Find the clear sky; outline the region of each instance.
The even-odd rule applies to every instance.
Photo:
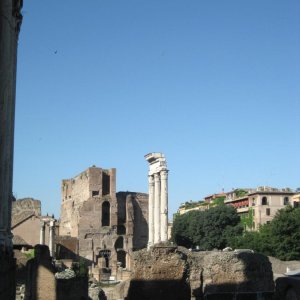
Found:
[[[300,188],[300,117],[300,0],[294,0],[205,0],[48,0],[25,0],[23,10],[24,19],[19,40],[15,140],[14,181],[14,193],[17,198],[32,197],[42,200],[42,211],[60,217],[60,180],[73,177],[93,164],[105,168],[117,167],[117,191],[148,192],[147,167],[144,155],[150,152],[162,152],[166,155],[169,171],[169,201],[170,215],[174,213],[182,202],[201,199],[209,194],[240,187],[270,186]]]

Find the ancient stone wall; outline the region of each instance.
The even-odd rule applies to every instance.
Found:
[[[133,242],[133,248],[136,249],[141,249],[147,247],[148,237],[148,194],[141,193],[137,193],[135,194],[134,195],[133,203],[134,211],[134,221]]]
[[[258,293],[262,299],[271,299],[274,290],[273,275],[270,262],[267,257],[258,254],[250,253],[218,252],[189,252],[186,248],[161,245],[153,247],[150,251],[142,250],[134,253],[134,267],[126,300],[146,299],[164,300],[169,299],[175,300],[226,299],[243,299],[241,295],[247,299],[256,299]]]
[[[60,235],[70,235],[74,237],[78,237],[78,233],[79,211],[85,201],[86,201],[91,197],[100,197],[108,195],[115,196],[115,179],[116,173],[115,169],[106,170],[95,167],[91,167],[73,178],[64,180],[62,181],[61,192],[62,197],[61,208]]]
[[[55,248],[56,258],[59,259],[77,259],[79,252],[78,238],[67,236],[55,236]]]
[[[111,250],[111,258],[114,262],[116,259],[113,254],[114,244],[117,239],[117,202],[115,197],[108,196],[100,197],[92,197],[84,203],[80,210],[79,227],[79,255],[93,262],[97,262],[97,258],[93,256],[99,255],[99,250]],[[102,209],[104,203],[110,203],[110,226],[102,226],[102,216],[103,218]]]
[[[49,248],[44,245],[38,245],[34,247],[35,253],[35,257],[27,262],[27,274],[26,285],[25,300],[56,300],[56,280],[54,276],[55,270],[50,258]]]
[[[148,235],[148,194],[143,193],[129,192],[117,192],[118,206],[118,225],[126,224],[126,233],[133,235],[133,249],[141,249],[147,247]]]
[[[31,198],[25,198],[21,199],[16,200],[18,201],[13,201],[12,204],[12,222],[14,222],[18,221],[18,219],[22,218],[23,215],[28,213],[33,213],[38,216],[42,215],[41,214],[41,202],[42,201]]]
[[[75,277],[77,278],[67,279],[61,279],[57,280],[56,296],[56,300],[77,300],[88,299],[88,278],[86,277]]]

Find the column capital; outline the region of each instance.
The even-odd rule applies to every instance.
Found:
[[[165,170],[161,170],[160,173],[161,179],[167,179],[168,175],[168,171],[166,168]]]
[[[148,180],[149,184],[153,184],[154,182],[154,176],[152,175],[148,175]]]
[[[160,179],[160,173],[155,173],[154,176],[155,181],[159,181]]]

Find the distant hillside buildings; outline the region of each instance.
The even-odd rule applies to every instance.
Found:
[[[206,210],[216,205],[222,204],[234,206],[246,225],[247,229],[253,230],[257,230],[260,225],[270,222],[273,218],[279,209],[281,209],[288,205],[295,207],[298,207],[300,199],[300,193],[297,193],[289,188],[285,188],[281,189],[263,186],[265,187],[258,187],[255,189],[244,188],[240,189],[235,189],[229,192],[210,195],[204,198],[204,200],[196,202],[192,201],[184,203],[179,207],[178,212],[179,214],[183,214],[193,210]]]

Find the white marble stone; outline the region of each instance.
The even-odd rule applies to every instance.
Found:
[[[154,177],[153,175],[149,175],[148,177],[149,183],[149,189],[148,216],[148,247],[152,245],[153,245],[154,241]]]
[[[149,206],[148,219],[149,233],[148,248],[154,244],[167,241],[168,237],[167,235],[168,225],[168,173],[166,159],[162,153],[150,153],[144,156],[149,164],[148,181],[149,179]],[[154,179],[154,187],[153,184],[153,177]]]

